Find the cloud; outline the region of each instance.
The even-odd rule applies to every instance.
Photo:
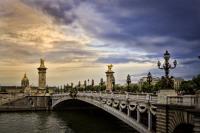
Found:
[[[137,73],[144,73],[150,70],[159,76],[164,74],[157,70],[156,62],[160,59],[163,63],[163,55],[165,50],[169,50],[172,59],[177,59],[178,63],[177,67],[172,74],[188,77],[193,74],[199,73],[199,64],[197,59],[200,49],[200,28],[199,24],[200,20],[200,2],[196,0],[184,1],[180,0],[168,1],[163,1],[157,0],[153,1],[139,0],[128,0],[124,1],[118,0],[66,0],[9,0],[0,2],[0,64],[4,66],[21,65],[31,65],[37,63],[41,57],[46,59],[50,68],[57,70],[58,73],[50,74],[52,80],[54,75],[66,75],[70,74],[70,76],[77,75],[76,71],[84,71],[87,66],[92,69],[88,73],[94,71],[98,73],[96,75],[101,76],[103,70],[99,68],[104,66],[108,63],[112,63],[123,67],[122,69],[118,69],[119,73],[123,73],[131,71],[131,65],[139,65]],[[128,69],[126,69],[122,66],[128,66]],[[97,67],[92,68],[92,64]],[[23,70],[24,66],[19,70]],[[149,65],[147,69],[146,65]],[[85,76],[88,74],[85,72]],[[73,72],[68,72],[72,70]]]
[[[84,57],[84,53],[88,53],[84,50],[84,46],[90,41],[88,37],[81,33],[79,33],[71,27],[57,24],[53,22],[53,18],[38,8],[34,7],[34,8],[18,0],[7,0],[9,1],[1,2],[0,8],[1,12],[0,17],[0,34],[1,32],[0,40],[0,44],[2,58],[9,60],[12,56],[14,61],[15,58],[17,63],[19,58],[20,60],[27,63],[35,62],[37,58],[55,55],[54,59],[58,57],[56,55],[54,51],[60,51],[60,53],[64,53],[63,50],[64,48],[67,56],[70,54],[74,54],[74,55],[78,54],[83,50],[82,54]],[[71,49],[67,50],[66,49],[71,47]],[[73,60],[72,56],[69,57]],[[11,52],[11,54],[7,54]],[[53,61],[52,59],[49,61]],[[15,56],[12,55],[15,54]]]
[[[152,63],[155,62],[149,59],[146,59],[142,58],[144,59],[140,58],[141,59],[137,58],[139,59],[135,58],[136,59],[127,57],[121,57],[114,55],[107,57],[101,57],[96,60],[96,62],[100,63],[111,64],[119,64],[132,62],[135,63],[140,63],[138,64],[143,63]]]

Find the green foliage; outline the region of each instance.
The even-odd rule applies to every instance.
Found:
[[[125,91],[126,91],[126,87],[123,86],[119,84],[116,84],[114,87],[114,91],[120,92]]]
[[[141,87],[141,91],[144,92],[149,93],[153,92],[154,87],[152,87],[154,86],[146,82],[144,82]]]
[[[158,81],[154,86],[154,91],[157,91],[162,89],[162,86],[163,82],[162,81]]]
[[[99,86],[101,91],[105,91],[106,89],[106,85],[104,84],[101,86]]]
[[[181,83],[180,87],[177,91],[181,92],[183,94],[193,94],[197,91],[200,90],[200,74],[198,75],[195,77],[194,76],[192,80],[184,81]]]
[[[161,88],[159,89],[174,89],[174,82],[173,77],[168,78],[164,77],[162,77],[160,81],[160,84]]]
[[[194,87],[195,89],[195,85],[193,81],[191,80],[187,81],[183,81],[180,86],[178,90],[179,91],[183,94],[194,94],[195,92]]]
[[[194,76],[192,80],[195,85],[194,91],[195,90],[196,91],[200,90],[200,74],[198,75],[195,77]]]
[[[138,92],[139,90],[139,86],[136,84],[129,84],[129,87],[127,84],[126,89],[126,91],[131,92]]]
[[[4,92],[3,93],[7,92],[5,88],[0,88],[0,92]]]

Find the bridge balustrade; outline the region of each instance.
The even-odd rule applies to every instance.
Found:
[[[198,97],[193,95],[186,95],[182,96],[167,96],[167,104],[181,105],[188,106],[195,106],[199,104],[198,101]]]
[[[147,102],[153,103],[154,104],[158,103],[158,96],[154,94],[142,93],[141,94],[137,93],[127,93],[129,92],[123,93],[118,93],[98,92],[87,91],[85,92],[78,92],[77,96],[78,95],[80,96],[91,97],[107,99],[125,100],[125,99],[129,101]],[[195,106],[199,104],[200,104],[199,101],[198,97],[194,95],[186,95],[182,96],[167,96],[167,102],[166,104],[182,105],[185,106]],[[54,96],[65,96],[70,94],[68,93],[62,93],[58,94],[54,94]]]

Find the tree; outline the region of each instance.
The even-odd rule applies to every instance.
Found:
[[[5,93],[6,91],[6,89],[4,88],[0,88],[0,92],[1,92]]]
[[[187,81],[183,81],[180,86],[178,90],[179,91],[183,94],[194,94],[195,92],[194,87],[195,89],[195,83],[191,80]]]
[[[162,81],[158,81],[154,86],[154,87],[153,91],[157,91],[162,89]]]
[[[185,81],[182,82],[178,90],[177,91],[181,92],[183,94],[194,94],[198,91],[200,90],[200,74],[198,75],[191,80]]]
[[[127,90],[127,88],[119,84],[116,84],[115,87],[115,91],[117,92],[121,92]]]
[[[141,91],[144,92],[150,93],[153,92],[153,85],[149,84],[148,82],[144,82],[141,87]]]
[[[94,86],[94,80],[92,78],[91,86]]]
[[[130,91],[133,92],[138,92],[139,90],[139,86],[136,84],[131,84],[130,87]]]
[[[195,90],[196,91],[200,90],[200,74],[198,75],[195,77],[194,76],[192,80],[195,85],[194,91]]]

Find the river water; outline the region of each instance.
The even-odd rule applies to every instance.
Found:
[[[116,118],[104,112],[93,111],[89,110],[65,110],[65,111],[39,112],[20,112],[4,113],[0,113],[0,133],[136,133],[136,131]]]

